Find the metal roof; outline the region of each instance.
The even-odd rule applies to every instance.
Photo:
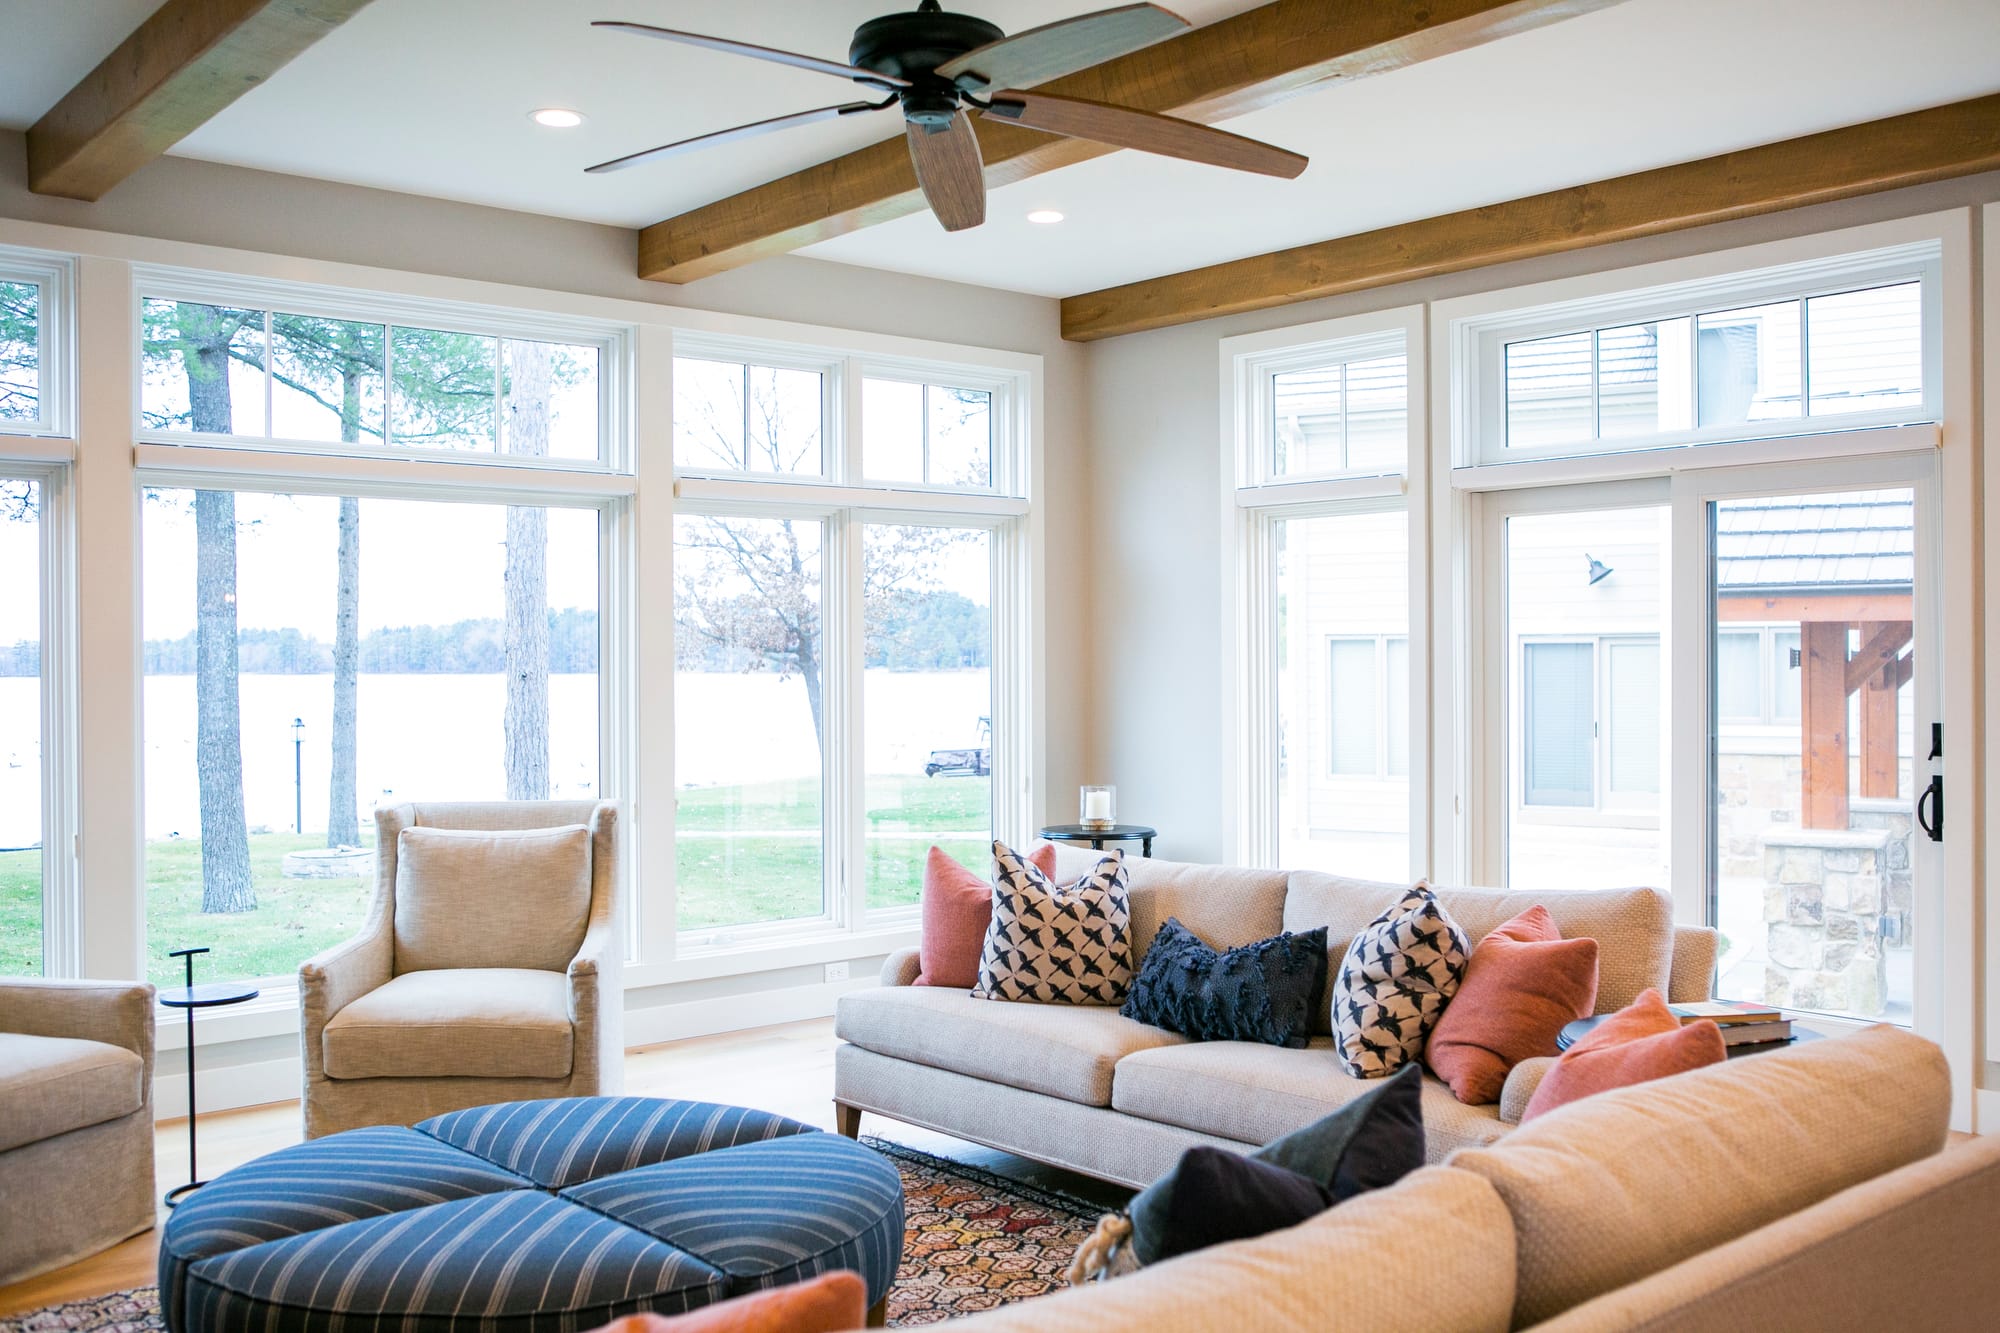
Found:
[[[1908,592],[1912,587],[1914,572],[1914,501],[1908,489],[1718,502],[1715,509],[1717,582],[1719,589],[1824,593],[1855,590]]]

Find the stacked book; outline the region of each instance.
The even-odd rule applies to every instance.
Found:
[[[1793,1035],[1791,1022],[1777,1009],[1752,1002],[1724,1001],[1670,1004],[1671,1011],[1685,1024],[1705,1019],[1714,1021],[1720,1028],[1726,1044],[1729,1048],[1761,1046],[1789,1042]]]

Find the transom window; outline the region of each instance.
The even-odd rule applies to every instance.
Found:
[[[48,435],[66,433],[67,413],[63,341],[58,335],[69,287],[70,261],[0,246],[0,434]]]

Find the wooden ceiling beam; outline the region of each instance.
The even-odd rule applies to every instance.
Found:
[[[357,12],[369,0],[168,0],[27,131],[28,182],[33,192],[94,202],[132,173],[159,156]]]
[[[1330,84],[1394,70],[1616,4],[1621,0],[1278,0],[1040,86],[1048,92],[1213,123],[1279,103]],[[647,227],[639,235],[639,275],[672,284],[689,282],[920,211],[925,207],[904,140],[897,136]],[[1086,141],[1059,138],[980,118],[976,123],[989,189],[1115,151]]]
[[[1062,301],[1062,336],[1087,341],[1292,303],[2000,169],[2000,93],[1786,141],[1069,297]]]

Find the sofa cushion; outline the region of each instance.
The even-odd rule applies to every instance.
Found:
[[[572,1036],[566,976],[558,971],[467,968],[406,973],[344,1006],[326,1025],[323,1034],[324,1068],[329,1079],[412,1077],[567,1078],[572,1070]]]
[[[1895,1028],[1876,1027],[1857,1034],[1731,1061],[1589,1098],[1521,1127],[1495,1146],[1457,1153],[1451,1165],[1486,1177],[1509,1207],[1520,1248],[1515,1325],[1530,1325],[1762,1227],[1854,1185],[1935,1153],[1944,1146],[1951,1103],[1950,1073],[1936,1045]]]
[[[1330,986],[1334,1041],[1348,1072],[1360,1078],[1380,1077],[1421,1056],[1428,1034],[1462,981],[1472,947],[1464,933],[1441,906],[1427,884],[1417,883],[1354,938]]]
[[[1566,1051],[1540,1081],[1520,1117],[1524,1123],[1590,1096],[1722,1062],[1728,1056],[1720,1028],[1708,1019],[1683,1024],[1656,991],[1648,990],[1631,1005],[1604,1019]]]
[[[1091,871],[1071,882],[1052,881],[1039,867],[996,840],[992,914],[986,930],[973,995],[989,1000],[1082,1005],[1115,1005],[1123,1001],[1133,976],[1129,907],[1122,851],[1115,849],[1103,856]]]
[[[1172,916],[1215,949],[1224,950],[1265,939],[1291,928],[1284,923],[1287,877],[1286,871],[1175,862],[1142,857],[1128,857],[1125,862],[1128,881],[1134,963],[1141,961],[1156,932]],[[1073,878],[1087,871],[1101,853],[1057,844],[1057,876]],[[1310,922],[1299,931],[1320,923]]]
[[[1347,1075],[1329,1039],[1317,1037],[1306,1051],[1234,1042],[1194,1043],[1137,1052],[1119,1061],[1113,1083],[1111,1106],[1120,1112],[1246,1144],[1265,1144],[1326,1115],[1382,1084]],[[1510,1129],[1499,1121],[1494,1106],[1462,1106],[1443,1084],[1425,1075],[1422,1084],[1422,1111],[1428,1160],[1438,1162],[1457,1148],[1491,1143]]]
[[[972,871],[934,844],[927,855],[921,892],[919,971],[911,984],[969,989],[977,984],[980,957],[993,910],[993,886],[989,879]],[[1046,876],[1054,876],[1054,847],[1046,844],[1033,850],[1028,859]]]
[[[1430,1036],[1424,1057],[1428,1067],[1450,1086],[1462,1102],[1498,1103],[1510,1070],[1523,1059],[1556,1054],[1559,1034],[1568,1023],[1593,1014],[1596,988],[1598,945],[1593,939],[1562,939],[1545,907],[1533,906],[1488,934],[1473,951],[1461,986]]]
[[[840,997],[836,1014],[836,1036],[864,1049],[884,1055],[1093,1106],[1110,1106],[1115,1065],[1133,1052],[1185,1042],[1183,1037],[1127,1019],[1110,1007],[997,1003],[947,989],[906,987],[864,990]]]
[[[591,834],[584,825],[546,829],[482,831],[415,826],[402,829],[397,838],[394,921],[394,966],[397,973],[456,968],[517,968],[564,971],[582,944],[591,904]]]
[[[1121,1012],[1131,1018],[1202,1040],[1244,1040],[1302,1049],[1309,1040],[1313,1014],[1322,1001],[1328,973],[1323,929],[1296,935],[1284,934],[1226,951],[1214,950],[1174,918],[1168,918],[1142,964]]]
[[[1504,1207],[1484,1180],[1445,1168],[1426,1167],[1390,1189],[1367,1193],[1289,1229],[1172,1259],[1115,1281],[1034,1298],[951,1324],[953,1333],[1102,1333],[1106,1330],[1188,1333],[1221,1328],[1269,1333],[1401,1333],[1405,1330],[1451,1330],[1455,1333],[1506,1333],[1513,1301],[1514,1243]]]
[[[144,1063],[136,1053],[114,1045],[90,1040],[0,1032],[0,1153],[137,1112],[144,1100]]]
[[[1494,929],[1532,905],[1544,905],[1564,939],[1593,938],[1600,944],[1596,1013],[1605,1014],[1627,1006],[1646,988],[1669,989],[1675,941],[1671,902],[1665,892],[1647,887],[1566,892],[1434,887],[1440,903],[1465,932],[1474,946]],[[1408,886],[1355,879],[1311,871],[1293,871],[1284,900],[1283,929],[1298,932],[1319,924],[1328,926],[1329,953],[1336,967],[1353,937],[1381,911],[1408,890]]]

